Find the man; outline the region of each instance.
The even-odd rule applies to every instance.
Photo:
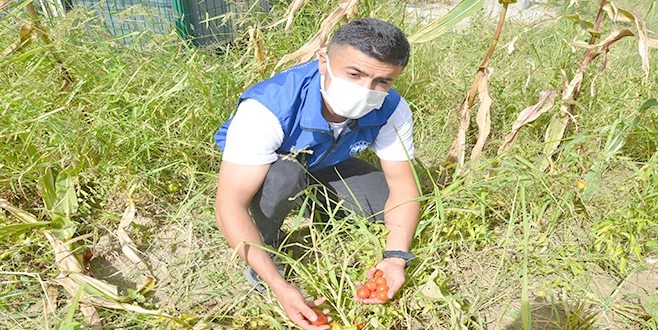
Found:
[[[392,87],[409,60],[409,44],[401,29],[381,20],[365,18],[352,21],[337,30],[325,53],[319,53],[316,60],[294,67],[248,89],[240,98],[237,112],[214,136],[223,154],[217,189],[216,220],[231,247],[238,247],[238,253],[274,292],[290,319],[304,329],[322,329],[311,325],[317,317],[311,307],[320,304],[325,298],[318,299],[313,303],[307,302],[297,288],[285,280],[268,254],[256,246],[266,244],[276,247],[283,237],[280,227],[293,206],[289,199],[307,187],[310,182],[323,184],[350,210],[372,221],[383,221],[389,232],[386,238],[386,252],[375,268],[382,270],[389,286],[389,300],[405,282],[405,268],[413,257],[409,250],[419,217],[418,190],[409,160],[413,155],[411,110],[406,102]],[[353,157],[370,145],[380,159],[381,171],[369,164]],[[280,156],[301,150],[295,162]],[[366,303],[380,303],[373,299],[356,299]],[[372,277],[375,269],[371,269],[368,276]]]

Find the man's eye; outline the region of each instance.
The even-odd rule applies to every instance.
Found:
[[[351,72],[347,74],[352,78],[357,78],[360,76],[358,75],[360,74]]]

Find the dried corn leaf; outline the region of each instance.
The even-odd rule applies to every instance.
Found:
[[[17,218],[21,221],[27,223],[37,223],[38,221],[35,216],[18,208],[15,207],[8,203],[7,199],[0,198],[0,208],[7,210],[8,212]]]
[[[48,284],[45,285],[44,310],[44,314],[48,315],[52,314],[54,315],[56,311],[57,306],[57,302],[58,290],[56,286]]]
[[[569,109],[570,107],[569,102],[573,102],[574,94],[577,86],[582,82],[584,75],[582,67],[576,73],[570,82],[564,89],[562,95],[562,100],[563,102],[558,113],[556,113],[545,133],[545,141],[544,154],[547,156],[551,156],[559,146],[564,136],[565,131],[571,116]]]
[[[540,92],[539,101],[535,104],[521,111],[512,126],[511,132],[505,137],[505,141],[499,149],[498,154],[500,154],[509,149],[512,144],[515,140],[519,132],[523,126],[534,121],[542,114],[551,109],[554,105],[558,90],[551,90],[547,91]]]
[[[635,22],[638,29],[637,33],[638,41],[638,51],[640,56],[642,60],[642,66],[645,73],[645,77],[648,78],[650,70],[650,60],[648,40],[647,30],[645,22],[641,20],[636,18]]]
[[[172,316],[158,310],[149,310],[130,304],[123,303],[129,299],[127,299],[118,295],[118,290],[116,286],[84,274],[84,268],[66,243],[63,242],[48,232],[44,232],[44,235],[52,247],[55,255],[55,262],[60,271],[56,280],[67,292],[69,296],[74,297],[80,289],[83,283],[85,288],[90,288],[102,294],[102,296],[92,296],[87,293],[83,294],[80,309],[84,316],[87,324],[94,326],[100,325],[101,320],[96,310],[92,305],[100,306],[117,309],[121,309],[143,314],[158,315],[166,317]],[[0,208],[4,209],[22,221],[28,223],[38,222],[35,216],[20,209],[12,206],[4,199],[0,198]],[[134,218],[134,204],[131,203],[133,212],[129,206],[123,218],[129,218],[131,214]],[[152,288],[154,283],[152,279],[148,279],[145,288]],[[123,225],[129,224],[128,220],[122,220]]]
[[[60,271],[59,275],[57,276],[56,281],[66,290],[70,297],[74,297],[80,289],[80,285],[74,281],[70,276],[76,274],[81,276],[84,270],[82,266],[71,250],[69,249],[68,245],[47,232],[43,233],[51,245],[55,254],[55,261]],[[100,325],[100,317],[96,309],[86,303],[81,303],[80,310],[84,315],[86,323],[92,326]]]
[[[350,12],[349,10],[346,16],[348,20],[355,18],[359,16],[359,2],[357,1],[351,8]]]
[[[287,14],[285,30],[288,31],[293,22],[294,16],[301,8],[304,4],[305,4],[306,0],[294,0],[290,5],[288,9]]]
[[[92,294],[96,295],[101,294],[104,298],[108,298],[115,301],[125,301],[129,300],[119,295],[117,286],[109,283],[81,273],[71,273],[67,276],[80,285],[86,285],[86,289]]]
[[[320,29],[309,41],[296,51],[282,57],[275,67],[275,71],[284,64],[290,61],[295,61],[298,63],[306,62],[312,59],[315,55],[317,51],[326,46],[329,35],[335,26],[358,2],[358,0],[342,0],[338,7],[322,22]]]
[[[19,30],[19,36],[18,40],[11,44],[0,53],[0,56],[5,56],[15,52],[20,51],[27,47],[31,44],[34,39],[38,38],[38,33],[34,25],[30,22],[22,24]]]
[[[436,278],[438,277],[439,273],[438,269],[435,269],[428,279],[426,283],[421,286],[420,293],[434,301],[436,301],[443,297],[440,286],[436,282]]]
[[[258,66],[260,72],[263,73],[265,72],[267,67],[265,51],[265,46],[264,46],[262,33],[259,26],[255,28],[251,27],[253,28],[249,28],[249,37],[251,46],[254,48],[254,57]]]
[[[8,6],[12,1],[13,0],[0,0],[0,10],[1,10]]]
[[[478,83],[478,96],[480,103],[476,117],[476,121],[478,128],[478,136],[477,141],[471,152],[471,160],[477,159],[483,149],[491,129],[491,116],[490,111],[493,101],[488,92],[488,80],[490,73],[488,69]]]
[[[646,24],[641,18],[630,11],[615,6],[614,3],[607,3],[603,8],[610,18],[615,21],[626,22],[634,22],[637,30],[635,34],[638,39],[638,51],[642,61],[642,68],[647,78],[650,70],[650,63],[648,34]]]
[[[138,291],[143,289],[153,285],[148,283],[155,282],[155,278],[146,264],[140,256],[141,252],[137,249],[133,241],[125,230],[129,227],[134,220],[136,212],[134,202],[130,199],[117,229],[117,234],[121,247],[123,253],[139,270],[147,274],[147,278],[145,279],[144,283],[138,286]]]
[[[483,70],[479,70],[465,99],[460,109],[458,131],[452,144],[445,163],[450,164],[459,164],[460,168],[464,163],[466,144],[466,134],[470,124],[470,109],[474,103],[478,93],[478,88],[481,80],[485,74]]]

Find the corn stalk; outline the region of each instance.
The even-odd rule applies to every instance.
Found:
[[[490,109],[493,102],[488,92],[488,80],[491,73],[489,69],[489,64],[492,56],[498,44],[503,28],[509,4],[516,3],[516,0],[498,0],[502,7],[494,36],[482,62],[479,67],[474,80],[467,95],[460,108],[458,131],[454,139],[446,160],[442,163],[446,168],[458,167],[454,174],[459,175],[464,164],[466,151],[466,135],[470,125],[470,112],[477,98],[480,102],[476,120],[479,132],[477,141],[471,153],[471,160],[476,161],[483,149],[490,132],[491,125],[490,114]],[[446,171],[442,176],[446,182]]]
[[[638,39],[638,51],[642,61],[642,67],[647,79],[650,67],[649,54],[648,49],[655,43],[655,39],[649,38],[644,21],[634,14],[626,10],[617,7],[607,0],[601,0],[597,15],[590,34],[590,38],[587,44],[576,44],[587,48],[583,60],[579,63],[573,78],[565,86],[562,93],[562,103],[559,110],[554,116],[545,133],[544,155],[547,157],[541,165],[541,169],[546,169],[550,163],[551,159],[560,145],[565,135],[567,135],[577,116],[576,105],[582,91],[585,72],[589,64],[599,56],[603,54],[603,64],[600,69],[601,73],[607,67],[609,47],[625,37],[634,36]],[[609,34],[606,38],[599,42],[601,25],[607,13],[613,21],[631,22],[635,23],[636,31],[628,29],[618,29]]]

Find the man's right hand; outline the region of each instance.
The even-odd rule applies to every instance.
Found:
[[[325,297],[318,298],[314,301],[306,301],[300,290],[290,284],[287,284],[279,288],[273,290],[286,313],[291,320],[300,327],[305,330],[314,330],[329,329],[330,325],[315,326],[311,324],[317,320],[317,316],[313,308],[317,307],[326,301]]]

